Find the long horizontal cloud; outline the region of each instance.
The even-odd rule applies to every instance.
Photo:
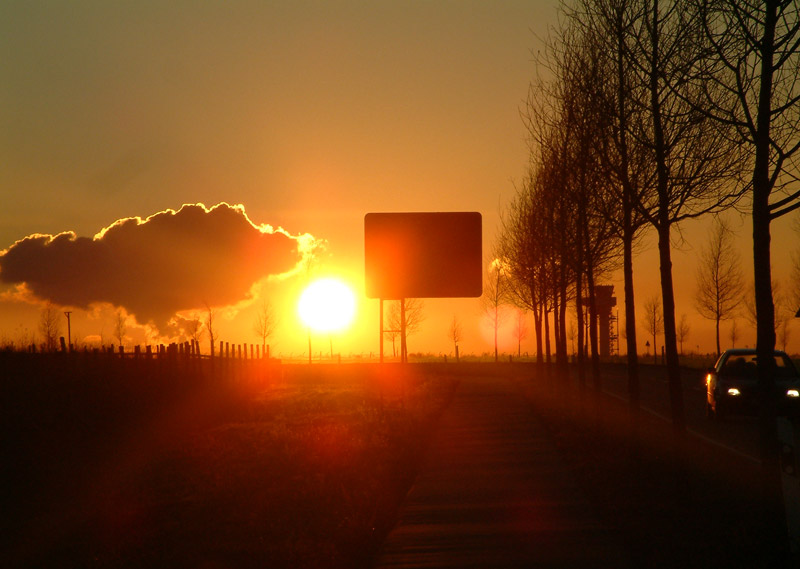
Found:
[[[304,244],[312,239],[309,235],[293,236],[283,230],[252,223],[241,205],[233,206],[222,203],[209,209],[202,204],[184,205],[179,211],[169,210],[157,213],[143,220],[137,217],[118,220],[91,238],[77,236],[70,231],[56,235],[31,235],[17,242],[0,254],[0,281],[12,284],[23,284],[37,297],[60,305],[86,308],[93,303],[104,302],[123,307],[141,323],[152,323],[161,330],[176,312],[210,306],[233,305],[245,299],[253,284],[268,276],[283,274],[293,270],[302,260]]]

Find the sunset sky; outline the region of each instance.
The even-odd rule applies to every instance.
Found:
[[[0,251],[33,234],[54,235],[71,230],[81,240],[63,236],[63,253],[42,250],[43,237],[17,252],[14,282],[0,282],[0,339],[15,340],[36,332],[42,297],[71,310],[73,338],[112,341],[114,305],[151,324],[147,334],[167,334],[177,312],[185,317],[207,304],[217,307],[221,340],[254,343],[255,306],[268,297],[280,319],[271,343],[275,354],[298,356],[307,349],[307,333],[297,315],[297,302],[309,275],[294,271],[309,235],[327,242],[327,250],[312,276],[337,276],[355,289],[357,314],[348,331],[313,335],[313,351],[365,354],[378,352],[378,302],[364,297],[364,215],[369,212],[416,211],[477,211],[483,215],[484,253],[490,253],[501,212],[525,172],[528,151],[520,112],[536,68],[532,59],[557,16],[556,0],[442,1],[366,1],[96,2],[8,1],[0,4]],[[481,332],[481,308],[478,299],[429,299],[421,331],[409,339],[409,352],[449,353],[448,326],[457,313],[464,327],[463,353],[491,352],[490,334]],[[675,262],[677,314],[687,313],[694,323],[688,349],[713,350],[713,324],[699,319],[692,305],[696,259],[711,221],[686,226]],[[658,291],[656,249],[645,240],[635,262],[638,305]],[[797,216],[774,223],[775,279],[785,281],[798,237],[790,228]],[[747,280],[752,280],[748,223],[735,215]],[[129,322],[129,343],[145,343],[146,331]],[[755,342],[748,324],[741,319],[742,345]],[[799,320],[789,348],[800,349]],[[534,347],[532,331],[522,350]],[[153,217],[146,224],[124,219]],[[622,303],[621,281],[616,280],[618,300]]]

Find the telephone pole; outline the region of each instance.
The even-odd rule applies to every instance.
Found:
[[[71,336],[71,321],[70,319],[71,311],[65,311],[64,313],[67,319],[68,327],[68,342],[67,340],[68,351],[70,352],[72,351]]]

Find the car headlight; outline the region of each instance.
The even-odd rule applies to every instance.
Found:
[[[792,398],[796,398],[800,397],[800,390],[796,389],[790,389],[786,391],[786,396]]]
[[[728,395],[731,396],[737,396],[741,395],[741,393],[739,389],[735,388],[729,388],[727,392]]]

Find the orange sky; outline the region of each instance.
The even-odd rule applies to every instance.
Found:
[[[327,351],[331,339],[337,352],[366,354],[377,351],[377,303],[363,296],[363,215],[372,211],[478,211],[483,215],[485,252],[491,249],[499,213],[525,172],[527,148],[519,111],[535,69],[530,52],[539,50],[548,25],[555,24],[555,0],[498,1],[266,2],[253,0],[208,4],[143,1],[124,3],[5,2],[0,8],[0,116],[3,163],[0,174],[0,251],[29,235],[69,232],[90,238],[119,219],[149,216],[187,204],[242,204],[251,223],[283,228],[293,238],[307,233],[328,242],[328,254],[316,270],[319,275],[334,274],[352,283],[359,295],[357,323],[350,332],[313,338],[314,350]],[[271,278],[242,293],[242,283],[221,294],[220,329],[230,342],[255,342],[252,305],[246,299],[261,295],[270,298],[281,316],[272,351],[288,356],[307,351],[307,338],[294,309],[305,277]],[[480,306],[476,299],[426,300],[426,321],[409,343],[410,352],[450,353],[447,330],[454,313],[464,325],[463,352],[489,352],[493,346],[480,331]],[[686,242],[675,260],[678,311],[693,318],[692,348],[712,349],[711,324],[699,321],[691,305],[696,253],[705,241],[706,221],[686,228]],[[12,287],[0,284],[0,338],[14,340],[36,331],[39,307],[11,298]],[[74,308],[73,336],[112,339],[111,308]],[[636,261],[638,304],[657,290],[656,248],[644,246]],[[796,247],[797,234],[790,231],[791,220],[779,220],[775,233],[776,279],[787,279],[790,251]],[[748,227],[740,227],[744,266],[749,266]],[[150,246],[191,250],[186,244],[169,243],[169,236]],[[144,331],[130,327],[130,341],[145,341]],[[153,284],[130,276],[137,290]],[[753,341],[742,320],[742,344]],[[266,265],[249,276],[274,274]],[[800,346],[799,326],[790,346]]]

